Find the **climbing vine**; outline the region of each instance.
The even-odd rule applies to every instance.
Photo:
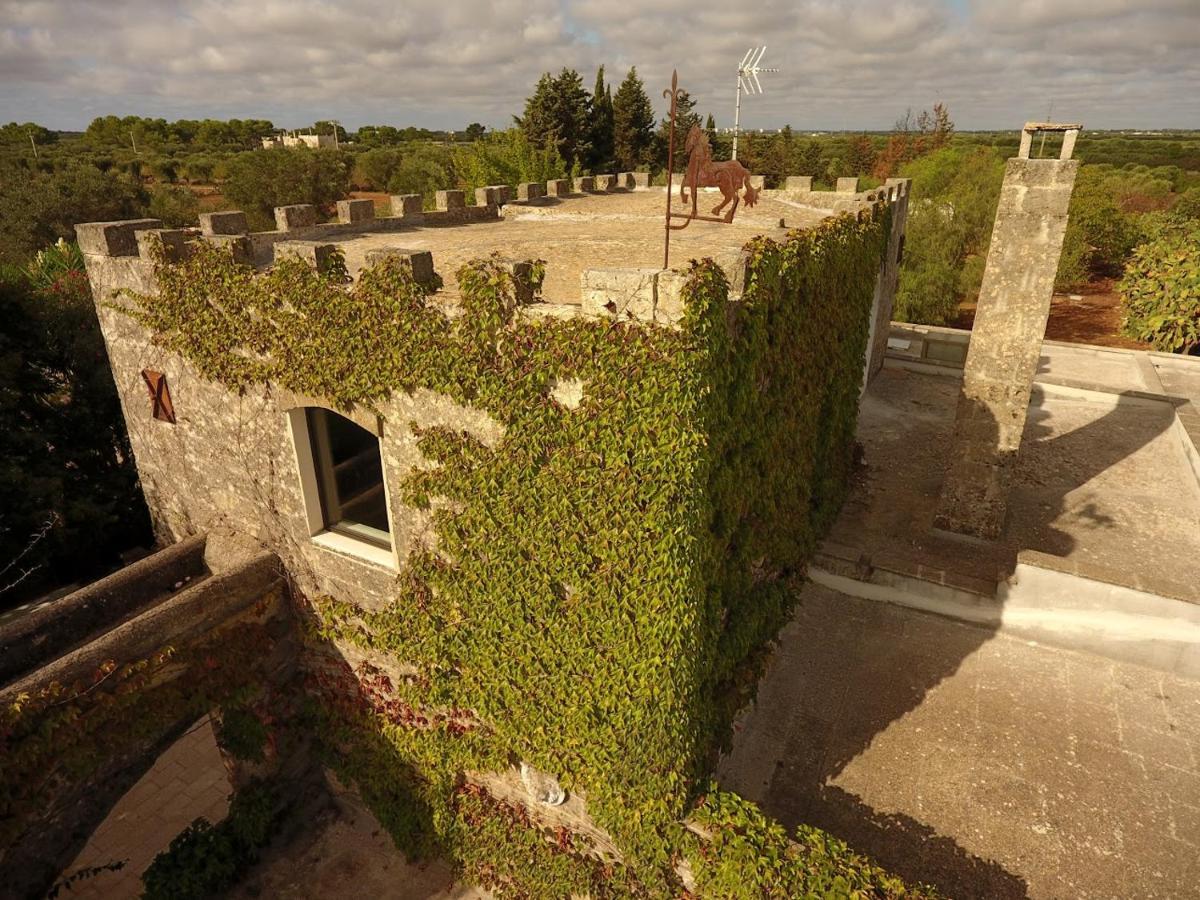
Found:
[[[848,848],[843,842],[813,827],[801,825],[793,835],[764,815],[754,804],[713,785],[698,801],[689,819],[690,829],[682,845],[701,896],[715,900],[790,900],[802,897],[833,897],[860,900],[911,898],[915,900],[932,900],[940,895],[929,887],[912,888]]]
[[[441,852],[513,896],[559,896],[582,886],[599,897],[594,867],[537,863],[530,848],[518,867],[507,854],[527,840],[531,825],[463,790],[464,773],[502,770],[517,759],[558,776],[626,855],[605,882],[616,896],[666,891],[683,835],[681,824],[736,711],[753,685],[764,646],[786,620],[808,557],[840,505],[849,469],[873,289],[890,227],[885,213],[858,219],[844,215],[812,230],[752,241],[745,293],[731,301],[725,275],[711,260],[689,267],[683,321],[677,330],[617,320],[531,318],[519,314],[539,290],[543,266],[479,259],[458,271],[462,315],[443,314],[401,257],[384,259],[347,286],[339,272],[316,272],[299,260],[282,260],[260,275],[205,244],[182,264],[157,266],[159,293],[152,298],[127,295],[118,305],[207,377],[238,391],[266,382],[343,407],[378,407],[392,393],[425,388],[490,414],[505,430],[495,446],[448,427],[417,429],[420,450],[433,465],[415,471],[398,490],[405,503],[432,509],[437,544],[411,554],[389,605],[371,612],[333,596],[312,600],[309,715],[331,765],[356,784],[399,845],[415,853]],[[560,404],[552,389],[565,380],[584,385],[578,406]],[[348,646],[392,666],[347,666],[337,650]],[[579,856],[559,836],[539,834],[536,846]]]

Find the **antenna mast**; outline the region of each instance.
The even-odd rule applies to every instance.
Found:
[[[750,48],[742,59],[737,70],[737,84],[735,104],[735,116],[732,153],[732,159],[736,160],[740,125],[740,99],[743,89],[749,94],[757,93],[761,95],[764,91],[758,78],[759,73],[775,73],[780,70],[773,68],[762,68],[760,64],[766,49],[765,45],[761,47]]]

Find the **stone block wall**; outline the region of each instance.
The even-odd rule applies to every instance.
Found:
[[[168,747],[204,713],[219,714],[222,702],[257,707],[281,727],[290,714],[299,647],[279,558],[245,541],[218,537],[219,552],[209,555],[208,537],[199,534],[58,601],[65,616],[40,618],[24,638],[42,648],[34,652],[28,644],[0,678],[0,703],[21,713],[6,718],[6,760],[0,771],[6,814],[0,822],[0,868],[5,874],[0,894],[6,897],[42,897],[113,807]],[[309,767],[302,745],[281,734],[255,773],[270,774],[285,766],[291,777],[283,790],[299,790]],[[224,761],[237,780],[250,772],[245,762],[227,754]],[[72,716],[64,732],[63,711]],[[9,631],[0,641],[17,637]]]

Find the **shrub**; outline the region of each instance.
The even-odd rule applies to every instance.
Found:
[[[1122,330],[1129,336],[1151,343],[1157,350],[1200,355],[1200,221],[1161,219],[1150,224],[1150,239],[1134,250],[1119,287],[1124,311]]]
[[[403,155],[399,150],[392,148],[380,148],[366,151],[357,155],[353,166],[352,182],[358,188],[366,190],[386,191],[390,180],[402,163]]]
[[[1171,209],[1171,213],[1175,218],[1183,219],[1200,220],[1200,186],[1189,189],[1179,196],[1175,204]]]
[[[1138,242],[1139,232],[1136,217],[1122,208],[1118,197],[1130,195],[1138,181],[1135,175],[1128,173],[1116,173],[1107,167],[1083,166],[1076,181],[1070,202],[1068,222],[1056,282],[1056,288],[1066,289],[1087,283],[1094,278],[1119,276],[1131,251]]]
[[[254,228],[273,228],[273,211],[275,207],[293,204],[311,204],[325,209],[349,193],[349,169],[347,154],[337,150],[271,149],[238,154],[229,161],[224,193],[234,206],[244,211]]]
[[[419,194],[430,200],[436,191],[453,187],[455,180],[453,161],[447,153],[439,148],[419,146],[406,155],[390,179],[387,186],[389,191],[394,194]]]
[[[148,520],[136,480],[118,398],[77,247],[62,242],[39,254],[25,272],[10,266],[0,277],[0,435],[0,599],[10,601],[37,587],[95,576],[123,550],[149,538]]]
[[[700,896],[714,900],[789,900],[802,897],[875,898],[937,898],[937,892],[927,887],[911,887],[851,850],[844,842],[811,826],[799,825],[793,840],[782,826],[765,816],[754,804],[712,785],[709,792],[700,798],[689,820],[704,836],[686,835],[683,851],[693,870]]]
[[[229,815],[216,826],[200,817],[172,840],[167,850],[158,854],[142,876],[144,900],[200,900],[221,894],[236,883],[238,877],[258,859],[259,851],[270,840],[279,817],[279,799],[273,788],[261,782],[238,792],[231,801]]]
[[[160,185],[151,189],[148,212],[152,217],[161,219],[165,225],[172,227],[195,226],[199,211],[199,201],[195,194],[187,188],[179,185]]]
[[[506,131],[494,132],[487,137],[457,151],[455,157],[455,169],[463,186],[469,189],[494,184],[515,184],[523,182],[543,182],[550,179],[566,177],[567,169],[562,159],[554,148],[541,149],[531,144],[519,129],[514,128]]]

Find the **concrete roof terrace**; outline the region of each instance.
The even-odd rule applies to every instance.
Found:
[[[465,261],[496,252],[511,259],[544,259],[548,263],[542,297],[552,303],[575,304],[580,303],[580,276],[585,269],[617,267],[662,268],[665,194],[661,188],[638,192],[580,196],[565,199],[549,198],[530,205],[506,205],[499,220],[447,227],[421,227],[398,233],[365,235],[342,244],[351,273],[362,267],[367,250],[399,245],[409,249],[430,251],[447,292],[455,292],[454,274]],[[789,206],[779,200],[765,197],[753,209],[740,206],[732,224],[697,222],[671,234],[671,263],[678,267],[693,259],[711,257],[730,272],[743,245],[760,233],[781,239],[788,228],[812,226],[823,217],[820,213]],[[701,197],[703,213],[715,206],[721,195],[705,193]]]
[[[463,263],[495,253],[512,260],[541,259],[547,263],[542,299],[555,304],[580,304],[582,272],[591,268],[662,268],[665,202],[665,189],[661,187],[543,198],[506,204],[490,215],[486,208],[464,207],[462,219],[444,218],[444,210],[413,217],[411,222],[396,218],[369,219],[359,230],[348,224],[316,225],[294,230],[251,234],[258,266],[270,264],[280,242],[296,240],[335,244],[344,252],[349,273],[356,275],[367,263],[368,252],[388,248],[431,252],[434,269],[444,280],[443,294],[450,300],[458,293],[454,275]],[[825,208],[804,202],[797,192],[763,191],[755,208],[740,205],[732,224],[697,221],[671,235],[671,265],[679,268],[692,259],[713,258],[731,274],[742,247],[757,234],[780,239],[791,229],[811,227],[841,209],[868,206],[867,194],[824,194]],[[701,192],[700,211],[707,214],[721,199],[718,191]],[[676,186],[674,208],[681,209]]]

